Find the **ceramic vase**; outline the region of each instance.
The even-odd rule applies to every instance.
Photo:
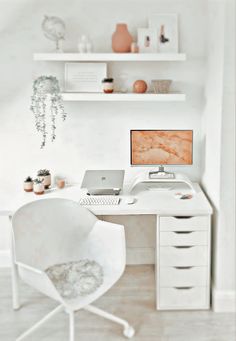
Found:
[[[146,82],[143,80],[139,80],[135,81],[135,82],[133,86],[133,92],[136,93],[144,93],[146,92],[148,87]]]
[[[117,24],[116,29],[112,36],[112,48],[114,52],[121,53],[129,53],[131,50],[131,45],[133,40],[131,35],[129,32],[126,24]]]

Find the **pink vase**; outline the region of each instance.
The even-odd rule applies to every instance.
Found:
[[[112,36],[112,48],[114,52],[121,53],[129,53],[131,50],[131,45],[133,41],[133,39],[130,33],[129,32],[126,24],[117,24],[116,29]]]

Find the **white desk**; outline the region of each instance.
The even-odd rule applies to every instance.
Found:
[[[145,190],[144,185],[138,185],[132,193],[138,200],[132,205],[125,204],[125,195],[121,195],[121,201],[119,205],[115,206],[94,206],[88,208],[96,215],[157,215],[156,237],[157,235],[156,247],[157,253],[156,262],[157,279],[161,276],[168,276],[171,274],[161,271],[169,268],[185,270],[194,268],[191,275],[184,276],[184,286],[180,286],[173,283],[171,288],[161,287],[159,281],[157,284],[157,297],[159,302],[161,294],[163,298],[161,306],[157,304],[157,309],[182,309],[180,302],[184,301],[184,309],[206,309],[209,307],[210,269],[210,216],[212,213],[212,209],[206,197],[198,184],[194,183],[195,194],[191,200],[184,200],[176,199],[173,194],[180,190],[178,189],[167,191]],[[14,212],[21,206],[32,201],[55,197],[71,199],[77,201],[84,193],[77,184],[61,190],[51,189],[44,195],[38,196],[33,193],[25,193],[23,190],[15,193],[9,191],[5,193],[0,193],[0,215],[11,217]],[[19,307],[18,290],[18,271],[13,261],[12,264],[13,306],[15,310]],[[201,252],[206,253],[205,260],[206,264],[199,264],[195,267],[194,263],[187,266],[183,266],[184,250],[186,250],[186,254],[188,259],[201,257]],[[165,253],[169,250],[172,252],[171,246],[174,245],[176,255],[171,255],[176,259],[180,258],[177,263],[172,267],[170,261]],[[175,245],[176,241],[171,242],[167,240],[173,236],[163,235],[162,230],[175,233],[179,230],[177,245]],[[173,298],[173,306],[169,300],[165,304],[165,296]],[[198,300],[192,300],[198,295],[202,296],[202,302],[198,303]],[[172,292],[176,286],[179,290],[178,295]],[[202,280],[206,289],[203,293],[199,288],[203,286]],[[168,237],[163,246],[162,236]],[[186,245],[180,244],[184,236]],[[186,236],[191,233],[191,238],[186,241]],[[171,219],[176,219],[177,219],[174,226]],[[166,261],[168,263],[162,267],[161,263]],[[163,221],[164,217],[168,217],[169,221]],[[197,284],[193,286],[195,278]],[[190,242],[193,235],[196,237]],[[193,305],[188,303],[194,301]],[[203,226],[200,224],[204,220]],[[198,281],[201,276],[202,281]],[[204,235],[204,230],[207,235]]]
[[[197,183],[192,184],[196,192],[191,200],[180,200],[175,198],[174,195],[180,189],[165,191],[149,190],[145,190],[145,185],[138,185],[131,194],[137,198],[137,202],[132,205],[125,204],[125,199],[126,195],[121,195],[121,201],[119,205],[111,206],[100,206],[88,207],[95,215],[136,215],[140,214],[169,215],[175,216],[182,215],[205,215],[212,214],[212,209],[206,197]],[[79,185],[76,185],[59,190],[53,189],[48,191],[43,195],[36,195],[33,193],[27,193],[20,189],[14,193],[10,191],[0,193],[0,215],[11,216],[13,212],[23,205],[33,201],[48,198],[53,198],[57,197],[62,198],[66,198],[77,201],[84,194]],[[184,191],[190,192],[188,189]]]

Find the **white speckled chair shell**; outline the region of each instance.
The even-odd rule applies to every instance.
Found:
[[[90,211],[82,207],[76,202],[65,199],[42,199],[23,206],[14,214],[12,219],[13,233],[15,248],[15,261],[19,266],[19,272],[22,279],[29,284],[41,292],[62,303],[71,310],[77,310],[91,303],[106,292],[120,277],[124,271],[126,259],[124,227],[120,225],[110,223],[98,220]],[[103,268],[104,276],[103,284],[93,293],[84,297],[78,297],[70,300],[62,298],[44,271],[47,267],[57,264],[79,260],[86,259],[94,260],[100,264]]]

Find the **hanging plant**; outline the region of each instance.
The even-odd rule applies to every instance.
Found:
[[[42,139],[41,148],[45,147],[48,133],[47,128],[47,122],[51,120],[51,139],[52,143],[56,137],[55,129],[56,131],[56,117],[60,114],[64,122],[66,115],[64,107],[60,93],[60,88],[59,83],[56,77],[50,76],[40,76],[34,81],[33,86],[33,94],[31,100],[31,109],[34,114],[35,118],[35,123],[37,131],[42,135]]]

